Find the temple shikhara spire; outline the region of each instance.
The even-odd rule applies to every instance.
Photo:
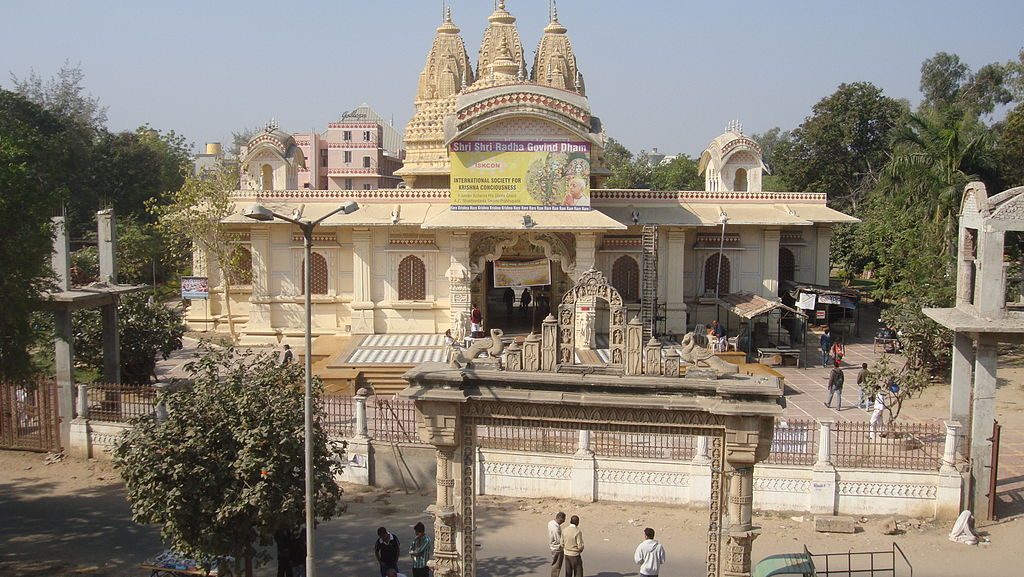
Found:
[[[558,20],[557,8],[552,2],[549,12],[550,21],[544,30],[544,34],[538,45],[530,78],[535,82],[544,85],[585,94],[585,90],[582,74],[578,68],[571,42],[567,34],[567,29]]]

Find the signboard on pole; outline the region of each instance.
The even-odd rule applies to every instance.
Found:
[[[181,287],[181,297],[184,299],[192,299],[197,300],[209,298],[209,292],[208,277],[186,276],[188,277],[181,277],[180,285]]]
[[[498,260],[493,262],[494,278],[494,288],[500,288],[510,287],[515,288],[533,286],[544,286],[551,285],[550,262],[547,258],[529,261],[514,261]]]
[[[556,141],[455,141],[450,146],[451,172],[451,210],[554,210],[581,211],[590,210],[590,144],[586,142]]]

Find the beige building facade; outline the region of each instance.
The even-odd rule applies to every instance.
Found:
[[[302,238],[298,228],[282,221],[259,223],[243,217],[242,210],[256,202],[292,218],[315,220],[349,199],[359,203],[358,211],[330,216],[316,229],[311,262],[314,335],[467,332],[473,303],[480,307],[486,327],[506,328],[506,333],[534,330],[585,271],[601,270],[623,297],[629,318],[637,315],[656,333],[681,333],[720,314],[711,305],[716,294],[746,292],[777,299],[780,280],[827,285],[832,226],[855,219],[827,207],[825,194],[762,191],[761,148],[735,124],[712,140],[699,162],[707,183],[703,191],[614,190],[603,187],[609,172],[604,159],[605,131],[600,119],[592,114],[582,74],[567,31],[554,11],[540,38],[532,65],[528,65],[515,17],[500,2],[490,18],[474,67],[450,11],[438,29],[417,84],[414,115],[405,129],[405,163],[395,174],[404,180],[395,188],[352,190],[303,188],[298,182],[309,161],[297,143],[277,127],[255,137],[249,147],[261,172],[248,174],[252,185],[237,193],[237,213],[227,219],[251,276],[251,284],[231,287],[232,310],[244,344],[273,343],[300,338],[303,332]],[[457,151],[471,145],[489,150],[570,148],[581,152],[564,168],[568,184],[548,183],[544,198],[534,194],[529,203],[464,202],[475,170],[493,165],[485,160],[467,168]],[[516,286],[512,303],[505,302],[509,291],[495,282],[495,264],[534,262],[547,260],[551,271],[544,285],[531,287],[534,301],[521,317],[508,311],[522,303],[523,290]],[[227,330],[224,286],[205,255],[196,254],[194,275],[210,276],[211,300],[191,306],[188,321],[196,329]],[[583,328],[586,324],[601,326],[608,313],[597,303],[580,303],[578,344],[599,346],[602,331]],[[536,191],[546,172],[533,163],[519,175]]]

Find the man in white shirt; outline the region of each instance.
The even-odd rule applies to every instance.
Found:
[[[639,574],[643,577],[657,577],[660,570],[660,566],[664,563],[666,558],[664,548],[659,542],[654,539],[655,535],[655,531],[651,528],[645,528],[644,533],[646,539],[638,545],[634,555],[634,562],[640,566]]]
[[[553,520],[549,521],[548,527],[549,545],[552,557],[551,568],[551,577],[558,577],[562,568],[564,557],[561,541],[562,537],[561,525],[565,522],[565,516],[564,512],[558,512],[555,516]]]

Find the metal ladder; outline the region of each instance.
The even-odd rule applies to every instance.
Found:
[[[657,308],[658,241],[658,229],[656,225],[644,225],[642,231],[642,263],[641,296],[640,318],[643,324],[643,331],[644,345],[652,337]]]

